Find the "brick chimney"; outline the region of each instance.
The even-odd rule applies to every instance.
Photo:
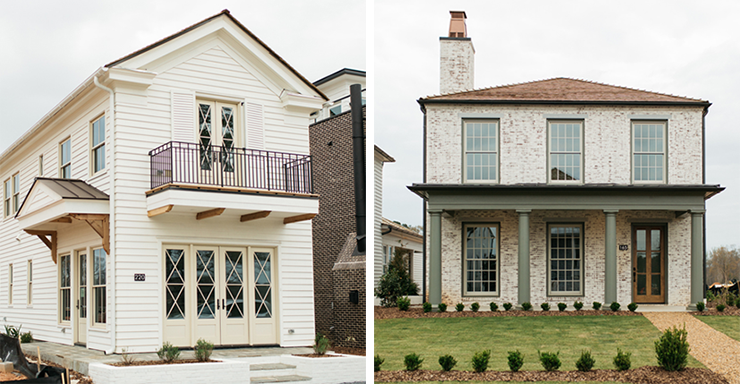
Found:
[[[440,37],[440,93],[444,94],[468,90],[474,88],[474,57],[475,51],[471,40],[467,35],[467,31],[465,19],[467,19],[465,11],[450,11],[451,17],[448,35],[447,37]]]

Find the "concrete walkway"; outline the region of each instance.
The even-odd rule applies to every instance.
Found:
[[[55,343],[38,341],[21,345],[24,352],[29,355],[36,356],[38,347],[43,360],[50,361],[88,376],[88,364],[93,362],[106,363],[115,363],[121,361],[121,354],[106,355],[104,352],[88,349],[84,347],[64,345]],[[214,349],[211,358],[215,360],[271,356],[275,356],[287,354],[306,354],[313,353],[313,348],[299,347],[286,348],[276,347],[251,347],[244,348]],[[155,353],[137,353],[132,355],[137,360],[160,360]],[[195,359],[193,350],[182,350],[180,359]]]
[[[661,331],[674,327],[681,328],[685,327],[688,333],[687,340],[690,346],[690,354],[709,369],[726,377],[731,384],[740,384],[740,343],[724,334],[714,329],[705,323],[686,313],[668,313],[652,312],[643,314],[648,319]]]

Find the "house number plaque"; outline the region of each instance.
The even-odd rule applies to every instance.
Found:
[[[145,274],[143,273],[135,273],[134,276],[134,281],[139,281],[144,282],[145,280]]]
[[[619,246],[619,250],[622,251],[627,251],[628,249],[628,245],[626,245],[620,244]]]

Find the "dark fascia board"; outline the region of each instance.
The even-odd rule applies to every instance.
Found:
[[[365,71],[347,68],[342,69],[313,82],[316,87],[320,85],[336,78],[343,75],[353,75],[362,77],[366,77],[366,73]]]
[[[349,110],[348,110],[338,114],[319,121],[309,124],[309,128],[332,120],[339,117],[349,113],[351,113],[351,109]],[[363,105],[363,111],[366,111],[366,105]]]
[[[244,32],[264,48],[268,51],[268,53],[276,59],[295,75],[316,92],[325,100],[329,98],[321,92],[316,86],[309,81],[291,66],[281,57],[236,19],[231,15],[229,9],[224,9],[219,13],[165,38],[147,46],[128,55],[107,64],[104,67],[108,68],[122,63],[132,58],[151,50],[177,38],[221,16],[226,16]]]
[[[443,40],[456,40],[469,41],[472,39],[469,37],[441,37],[438,39]]]
[[[427,99],[421,98],[416,101],[424,108],[426,104],[482,104],[489,105],[493,104],[510,105],[621,105],[668,106],[691,106],[709,108],[712,104],[708,102],[676,101],[604,101],[598,100],[590,101],[568,100],[507,100],[485,99]]]
[[[542,184],[513,184],[509,185],[467,184],[419,184],[415,183],[407,188],[421,197],[426,198],[431,194],[438,193],[478,194],[482,193],[495,194],[512,194],[526,192],[587,194],[595,192],[636,193],[656,194],[680,192],[685,193],[703,193],[706,200],[723,191],[726,188],[719,185],[703,184],[647,184],[643,185],[627,184],[596,184],[574,185]]]

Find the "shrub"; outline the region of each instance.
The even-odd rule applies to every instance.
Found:
[[[397,305],[397,299],[400,297],[417,294],[418,288],[417,284],[412,281],[407,271],[406,266],[408,263],[408,255],[398,247],[390,263],[387,271],[381,276],[377,287],[374,291],[375,296],[381,300],[381,305],[385,307],[392,307]]]
[[[447,306],[445,303],[441,303],[439,304],[438,305],[438,310],[441,312],[446,312]]]
[[[540,305],[543,311],[549,311],[550,307],[548,303],[543,303]]]
[[[557,304],[559,311],[561,312],[565,311],[566,307],[567,309],[567,304],[561,302]]]
[[[431,312],[432,308],[432,307],[431,303],[427,302],[424,302],[423,305],[423,312],[426,313]]]
[[[526,311],[530,311],[532,308],[532,304],[529,302],[526,302],[522,303],[522,309]]]
[[[450,371],[457,363],[456,359],[452,356],[448,354],[439,357],[439,363],[442,368],[443,371]]]
[[[707,290],[706,293],[706,298],[708,302],[712,302],[713,301],[717,298],[716,297],[711,290]]]
[[[705,308],[705,304],[701,301],[700,301],[696,303],[697,310],[700,312],[703,312]]]
[[[511,351],[508,352],[508,366],[512,372],[517,372],[523,365],[524,361],[524,357],[522,353],[518,350],[513,352]]]
[[[27,331],[29,332],[21,333],[20,335],[20,339],[21,343],[29,343],[33,342],[33,337],[31,331]]]
[[[736,301],[736,306],[739,310],[740,308],[740,299],[739,297]]]
[[[201,338],[197,342],[194,350],[196,359],[199,361],[204,362],[209,360],[213,351],[214,345],[205,340]]]
[[[415,371],[419,369],[422,365],[424,359],[422,358],[418,355],[414,353],[407,355],[404,358],[404,362],[407,371]]]
[[[135,362],[135,358],[129,353],[128,352],[128,348],[122,348],[121,351],[121,365],[125,366],[129,366],[131,365]]]
[[[629,311],[634,312],[635,312],[638,307],[639,306],[635,303],[633,302],[629,304],[628,303],[628,307]]]
[[[592,307],[595,310],[600,310],[600,309],[602,305],[600,302],[593,302]]]
[[[457,306],[455,307],[457,312],[459,312],[463,311],[464,308],[464,304],[463,303],[459,303],[455,305]]]
[[[480,307],[479,303],[475,302],[471,304],[471,310],[474,312],[478,312],[478,311]]]
[[[483,372],[487,370],[489,362],[491,351],[489,350],[482,350],[484,351],[477,352],[473,355],[472,362],[472,366],[475,372]]]
[[[164,361],[168,363],[177,360],[180,354],[179,348],[174,346],[169,342],[165,342],[161,348],[157,352],[157,356]]]
[[[725,308],[725,305],[723,304],[718,304],[716,308],[719,312],[723,312]]]
[[[320,355],[324,355],[329,347],[330,345],[329,339],[325,336],[320,333],[317,333],[315,337],[315,342],[313,346],[313,347],[315,354]]]
[[[618,347],[618,351],[613,361],[615,368],[619,371],[624,371],[630,369],[631,363],[631,352],[624,353]]]
[[[504,303],[503,306],[505,310],[505,311],[509,311],[513,307],[512,303]]]
[[[580,311],[583,307],[583,302],[575,301],[573,305],[576,310],[576,311]]]
[[[490,305],[490,310],[494,312],[498,310],[498,306],[495,302],[491,302]]]
[[[618,311],[619,311],[620,305],[618,302],[612,302],[610,305],[610,309],[615,312]]]
[[[583,372],[587,372],[591,370],[595,364],[595,361],[591,354],[589,350],[583,350],[580,357],[576,362],[576,367],[579,371]]]
[[[398,297],[396,303],[400,311],[408,311],[410,304],[411,300],[407,297]]]
[[[673,328],[667,329],[659,339],[655,341],[655,350],[659,366],[668,371],[676,371],[681,370],[686,367],[688,356],[690,349],[687,339],[687,331],[684,329]]]
[[[374,358],[374,371],[377,372],[381,370],[381,365],[384,363],[385,359],[381,358],[380,355],[376,354]]]
[[[561,362],[559,358],[559,351],[556,353],[547,353],[549,352],[542,353],[538,351],[539,358],[541,363],[543,367],[546,371],[555,371],[559,369],[561,365]]]

